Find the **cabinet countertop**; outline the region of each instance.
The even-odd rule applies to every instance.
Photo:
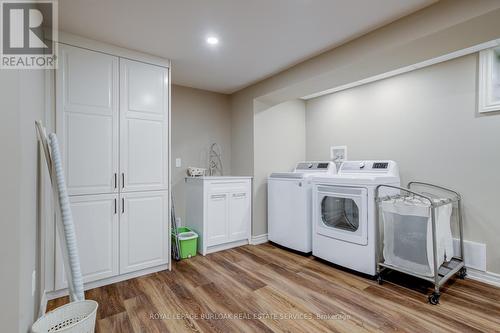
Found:
[[[186,181],[191,180],[208,180],[206,181],[215,180],[230,180],[247,179],[251,179],[254,177],[250,176],[203,176],[199,177],[185,177]]]

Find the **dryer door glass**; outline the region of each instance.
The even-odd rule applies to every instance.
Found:
[[[323,223],[328,227],[350,232],[356,232],[358,229],[360,224],[359,215],[359,209],[355,201],[349,198],[330,196],[326,196],[322,199],[321,206],[321,215]]]

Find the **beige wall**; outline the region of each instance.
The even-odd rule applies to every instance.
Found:
[[[45,78],[44,71],[40,70],[29,71],[23,70],[20,74],[20,126],[19,130],[21,141],[21,170],[20,187],[21,193],[20,236],[20,260],[21,264],[20,277],[20,329],[24,332],[29,328],[38,314],[40,302],[41,275],[40,250],[41,233],[40,194],[40,170],[46,170],[45,161],[41,159],[34,124],[36,120],[44,121],[45,111]],[[32,271],[36,269],[36,276],[34,297],[32,293]]]
[[[272,77],[231,95],[232,127],[231,150],[232,170],[234,175],[253,175],[254,155],[254,111],[263,109],[262,104],[269,106],[327,89],[420,62],[500,37],[500,1],[492,0],[445,0],[334,49],[304,62]],[[253,222],[253,230],[265,230],[267,221],[255,218]],[[254,206],[254,215],[258,215]],[[255,197],[254,201],[263,200]]]
[[[0,208],[2,213],[0,223],[1,227],[0,238],[0,264],[2,268],[1,274],[0,293],[0,322],[2,326],[2,331],[9,332],[19,332],[19,289],[20,253],[18,248],[19,244],[20,234],[18,222],[20,218],[20,190],[18,186],[21,175],[19,169],[20,159],[18,147],[19,101],[18,97],[19,77],[15,71],[3,71],[0,75],[0,108],[1,112],[0,131],[0,153],[6,158],[2,158],[2,164],[0,176],[2,186],[0,186]]]
[[[500,232],[500,214],[498,186],[500,182],[500,175],[497,171],[500,160],[500,113],[477,115],[476,98],[477,54],[474,54],[370,84],[306,101],[307,159],[328,159],[330,145],[347,145],[349,159],[392,159],[398,162],[403,184],[414,179],[439,184],[456,189],[463,195],[465,219],[465,239],[487,244],[487,270],[500,274],[500,254],[498,243]]]
[[[227,95],[215,93],[181,86],[172,85],[172,94],[171,126],[172,134],[172,185],[176,211],[176,215],[185,221],[185,185],[184,180],[188,166],[202,167],[207,168],[208,152],[211,143],[217,142],[222,148],[223,165],[225,175],[231,175],[231,117],[229,99]],[[182,159],[182,168],[176,168],[174,160],[179,157]]]
[[[292,100],[275,106],[261,112],[255,113],[254,132],[254,145],[255,149],[254,162],[254,173],[253,190],[254,194],[253,211],[253,220],[267,220],[267,178],[269,174],[275,171],[290,171],[295,166],[296,162],[305,159],[306,148],[305,141],[306,136],[305,119],[305,102],[301,100]],[[267,225],[259,224],[254,224],[252,234],[259,235],[267,233]]]
[[[32,273],[35,269],[40,273],[39,254],[39,242],[38,185],[38,170],[39,162],[34,125],[34,120],[43,119],[44,113],[44,72],[40,70],[6,70],[0,72],[0,108],[1,112],[0,131],[0,153],[2,157],[0,196],[1,217],[0,248],[1,281],[0,286],[0,320],[2,332],[27,332],[36,316],[39,304],[39,289],[35,290],[35,296],[32,295]]]

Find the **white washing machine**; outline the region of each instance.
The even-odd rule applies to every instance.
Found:
[[[313,197],[313,255],[338,265],[360,272],[371,275],[376,275],[377,230],[376,221],[375,190],[378,185],[383,184],[399,186],[400,180],[398,166],[394,161],[347,161],[342,163],[337,175],[326,177],[317,177],[312,179],[313,187],[312,191]]]
[[[323,162],[299,162],[296,167],[292,172],[279,173],[272,173],[268,178],[268,239],[273,242],[293,250],[308,253],[312,251],[312,226],[311,219],[312,195],[311,179],[316,176],[328,177],[336,174],[336,167],[334,163],[329,161]]]

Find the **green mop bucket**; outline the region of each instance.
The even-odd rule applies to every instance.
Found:
[[[177,235],[179,242],[179,250],[181,259],[192,258],[190,257],[196,256],[197,250],[197,244],[198,234],[187,227],[178,227],[177,230]],[[176,242],[176,235],[172,232],[171,239],[172,237],[172,242]]]

